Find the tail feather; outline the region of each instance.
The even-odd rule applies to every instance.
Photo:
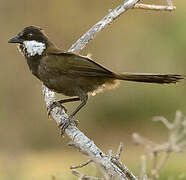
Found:
[[[133,81],[139,82],[152,83],[165,84],[176,83],[180,81],[182,79],[184,79],[184,76],[176,74],[152,74],[136,73],[123,73],[119,74],[116,74],[116,79],[122,80]]]

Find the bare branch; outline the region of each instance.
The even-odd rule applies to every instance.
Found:
[[[160,5],[156,5],[146,4],[138,3],[132,8],[135,9],[141,9],[148,10],[163,11],[172,11],[176,9],[176,7],[174,6],[170,6]]]
[[[140,171],[140,175],[139,180],[147,180],[148,179],[147,176],[147,172],[146,161],[146,157],[147,156],[143,155],[141,157]]]
[[[166,152],[164,157],[161,159],[160,159],[159,163],[157,160],[156,165],[151,171],[152,177],[152,179],[156,179],[159,178],[160,170],[164,167],[167,162],[170,155],[170,152]]]
[[[75,125],[71,124],[66,128],[65,132],[66,134],[71,140],[72,141],[70,145],[77,148],[79,151],[85,154],[91,159],[100,167],[101,167],[111,180],[127,180],[132,178],[133,180],[137,180],[137,178],[122,164],[117,160],[119,157],[122,150],[122,147],[119,151],[118,156],[112,162],[110,157],[106,155],[95,145],[93,141],[92,141],[81,132]],[[75,43],[72,46],[68,51],[71,52],[78,52],[84,48],[88,42],[94,38],[96,34],[101,31],[117,18],[122,14],[139,2],[141,0],[126,0],[113,10],[109,11],[109,14],[107,15],[97,23],[87,32]],[[54,120],[55,120],[58,125],[68,121],[68,116],[63,109],[59,107],[56,107],[52,109],[51,114]],[[55,93],[50,90],[45,86],[43,84],[43,92],[45,99],[46,104],[48,108],[55,100]]]
[[[173,7],[172,1],[171,0],[167,0],[167,2],[168,6]]]
[[[118,168],[120,168],[121,171],[126,175],[129,180],[137,180],[137,178],[133,175],[132,171],[131,173],[130,171],[124,164],[119,161],[114,157],[112,157],[111,160]]]
[[[95,37],[96,34],[101,31],[122,14],[128,10],[129,9],[133,7],[136,3],[140,1],[141,0],[127,0],[122,3],[116,8],[114,10],[110,10],[109,14],[107,15],[97,23],[88,31],[74,44],[72,46],[69,50],[69,52],[78,52],[85,47],[86,44]]]
[[[89,160],[86,162],[75,166],[71,166],[70,169],[74,169],[81,168],[91,163],[92,161],[93,163],[93,160]]]
[[[155,121],[161,121],[168,129],[172,129],[173,127],[173,126],[165,117],[159,116],[154,117],[152,120]]]
[[[105,180],[102,178],[97,178],[90,176],[86,176],[88,175],[81,174],[78,172],[73,170],[72,173],[72,174],[76,176],[81,180]]]
[[[185,121],[186,117],[184,117],[180,111],[177,111],[176,114],[174,121],[172,123],[168,121],[165,117],[158,117],[154,118],[154,120],[162,122],[164,124],[168,131],[168,136],[167,141],[161,144],[157,144],[147,139],[142,137],[136,133],[133,134],[133,138],[136,144],[140,144],[144,146],[146,149],[148,154],[150,154],[152,158],[151,178],[151,180],[155,180],[159,178],[159,175],[161,170],[165,165],[171,153],[177,153],[183,151],[183,147],[184,149],[186,145],[185,136],[186,138],[186,130]],[[161,158],[157,158],[160,153],[162,154]],[[144,171],[140,173],[144,176]],[[143,180],[142,176],[140,176],[140,180]],[[144,161],[142,165],[143,167],[144,165]],[[147,174],[146,177],[148,179]]]
[[[134,5],[133,9],[141,9],[148,10],[163,11],[172,11],[176,9],[175,5],[174,7],[172,2],[171,0],[167,0],[167,5],[160,5],[146,4],[138,3]]]
[[[92,141],[83,134],[78,128],[73,125],[69,125],[67,129],[65,131],[66,135],[71,139],[75,147],[79,147],[77,148],[82,152],[86,152],[87,155],[96,162],[99,166],[103,168],[106,173],[112,178],[110,179],[116,179],[127,180],[126,176],[116,165],[112,163],[108,157],[95,145],[93,141]],[[115,9],[109,12],[109,14],[96,24],[86,33],[69,49],[69,52],[78,52],[85,47],[86,44],[99,32],[103,29],[115,19],[118,17],[127,10],[134,6],[139,0],[127,0],[120,5]],[[58,107],[56,107],[52,109],[51,114],[54,120],[59,124],[63,123],[68,120],[68,116],[64,111],[64,110]],[[43,86],[43,92],[45,99],[45,101],[48,108],[55,100],[55,96],[54,92],[50,91],[47,87]]]
[[[117,153],[115,156],[115,157],[118,161],[120,157],[123,150],[123,144],[124,143],[120,142]]]
[[[113,154],[111,148],[109,151],[108,149],[107,155],[109,158],[113,158],[112,157]]]
[[[153,152],[154,153],[155,152],[154,148],[155,150],[155,147],[159,147],[159,145],[149,140],[148,139],[141,136],[137,133],[133,133],[132,137],[135,144],[136,143],[138,145],[143,145],[147,150],[147,151],[152,153]]]
[[[88,155],[87,151],[86,151],[79,146],[80,145],[73,142],[71,140],[68,144],[68,146],[74,147],[75,148],[80,152],[85,155],[88,156]]]

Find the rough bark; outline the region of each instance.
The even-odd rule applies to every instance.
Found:
[[[66,129],[65,132],[66,136],[71,139],[71,144],[84,154],[86,154],[91,159],[100,167],[104,170],[104,173],[110,178],[108,179],[119,180],[137,180],[137,179],[127,168],[124,164],[119,163],[118,167],[118,163],[115,161],[110,157],[103,153],[95,144],[95,143],[86,136],[77,127],[73,125],[69,125]],[[88,42],[94,38],[97,33],[104,29],[104,28],[129,9],[134,7],[140,0],[126,0],[113,10],[110,11],[108,15],[107,15],[97,23],[88,31],[75,43],[72,46],[69,50],[69,52],[76,52],[76,53],[83,49]],[[56,107],[51,111],[51,115],[58,125],[67,121],[68,121],[68,116],[64,111],[62,108]],[[45,99],[46,104],[48,108],[55,100],[55,93],[47,88],[47,87],[43,85],[43,92]]]

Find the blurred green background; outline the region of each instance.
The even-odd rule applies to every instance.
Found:
[[[35,25],[42,27],[55,44],[65,51],[93,25],[122,1],[108,0],[97,1],[77,0],[22,0],[16,1],[0,0],[0,30],[1,40],[0,57],[1,61],[0,70],[0,80],[1,84],[0,95],[0,179],[8,180],[12,179],[16,180],[51,179],[52,174],[60,179],[73,179],[68,166],[83,162],[86,158],[66,145],[68,139],[60,137],[54,121],[48,120],[40,83],[29,71],[25,59],[20,54],[15,46],[7,43],[8,39],[15,35],[26,26]],[[81,53],[83,55],[92,54],[92,58],[112,70],[118,72],[146,72],[173,73],[186,74],[186,1],[174,1],[177,8],[176,12],[159,12],[139,10],[130,10],[115,21],[95,38]],[[131,134],[137,132],[158,142],[166,140],[167,133],[162,125],[151,121],[153,116],[162,115],[172,120],[178,108],[186,114],[185,92],[186,88],[185,82],[175,85],[154,85],[130,82],[122,82],[119,88],[102,93],[90,99],[87,105],[76,117],[80,122],[78,127],[95,141],[97,145],[105,151],[111,148],[115,151],[121,140],[125,145],[125,152],[122,158],[131,169],[138,169],[139,163],[139,155],[145,151],[141,148],[137,147],[132,143]],[[171,157],[165,171],[174,176],[186,171],[186,154]],[[73,103],[67,106],[70,112],[77,104]],[[166,3],[161,0],[151,1],[158,4]],[[94,175],[95,168],[86,169]]]

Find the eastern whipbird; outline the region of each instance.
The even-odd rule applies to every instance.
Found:
[[[50,89],[56,92],[74,98],[65,99],[58,101],[57,105],[69,102],[77,101],[81,101],[80,105],[70,114],[69,118],[69,122],[74,116],[82,107],[86,105],[88,98],[89,94],[93,95],[101,90],[105,88],[111,88],[116,86],[118,80],[122,80],[139,82],[150,83],[166,84],[175,83],[184,78],[182,75],[176,74],[155,74],[133,73],[116,73],[111,71],[87,57],[72,53],[64,52],[56,47],[48,38],[41,28],[33,26],[30,26],[25,28],[19,33],[14,37],[7,42],[12,43],[18,43],[20,50],[25,57],[30,70],[41,82]],[[63,130],[67,127],[67,123],[65,126],[63,125]]]

